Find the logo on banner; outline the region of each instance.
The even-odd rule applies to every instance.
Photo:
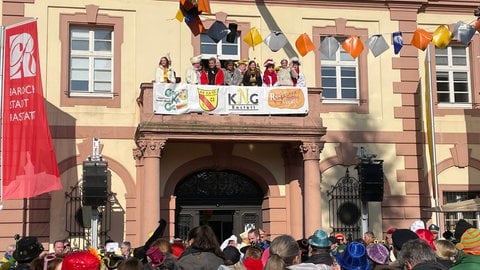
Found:
[[[229,93],[228,96],[228,103],[229,105],[231,110],[238,111],[256,111],[260,108],[258,107],[259,101],[259,97],[258,93],[254,92],[254,93],[249,92],[249,88],[238,88],[235,93]]]
[[[212,111],[216,109],[218,104],[218,89],[208,90],[206,90],[198,89],[199,100],[199,104],[203,111]]]
[[[33,37],[28,33],[23,33],[19,34],[10,36],[10,79],[18,79],[26,77],[31,77],[36,76],[36,60],[34,56],[35,43]]]
[[[302,107],[305,103],[305,97],[301,89],[297,88],[275,89],[275,88],[268,91],[268,104],[270,107],[284,109],[298,109]]]

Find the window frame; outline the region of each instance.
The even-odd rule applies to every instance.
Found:
[[[80,105],[95,106],[104,106],[110,108],[121,108],[121,47],[124,37],[124,17],[111,16],[98,13],[99,7],[95,5],[86,5],[84,13],[80,12],[71,14],[69,13],[61,13],[59,17],[59,37],[61,44],[61,56],[60,71],[61,73],[60,88],[61,93],[60,98],[60,106],[65,107],[72,107]],[[105,96],[92,95],[86,96],[71,96],[69,92],[70,50],[70,29],[72,26],[79,27],[89,27],[110,28],[114,31],[112,47],[113,52],[112,73],[113,78],[112,83],[112,94]]]
[[[322,98],[322,102],[319,108],[320,112],[326,113],[331,112],[355,112],[361,114],[368,114],[369,110],[368,105],[369,101],[368,84],[368,49],[364,49],[362,53],[357,57],[358,65],[358,71],[357,78],[358,82],[357,97],[358,100],[354,102],[339,102],[327,101]],[[337,18],[334,25],[330,26],[314,26],[312,30],[313,41],[315,47],[320,48],[321,44],[320,37],[331,36],[342,38],[354,35],[362,37],[363,36],[368,36],[368,29],[364,28],[359,28],[347,26],[347,20],[342,18]],[[321,71],[322,69],[321,58],[321,54],[319,50],[314,50],[315,56],[315,69]],[[315,72],[316,87],[322,89],[322,79],[321,72]]]
[[[206,44],[202,42],[202,37],[200,37],[200,54],[202,54],[203,59],[208,59],[212,57],[217,58],[217,56],[219,60],[240,60],[241,58],[241,47],[242,47],[240,38],[241,32],[236,38],[236,42],[232,43],[226,42],[226,37],[218,42],[219,43],[215,43],[208,35],[207,32],[204,32],[199,35],[201,36],[205,36],[209,38],[212,42],[207,44],[214,44],[216,45],[216,54],[212,54],[204,53],[202,52],[202,48],[203,44]],[[225,43],[228,44],[236,44],[237,53],[234,55],[224,55],[223,52],[223,47]]]

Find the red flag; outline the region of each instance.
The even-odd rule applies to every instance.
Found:
[[[2,123],[3,127],[2,148],[2,199],[16,199],[27,198],[51,191],[62,189],[56,159],[46,115],[41,78],[38,48],[37,21],[30,21],[23,24],[5,28],[4,43],[5,52],[4,63],[4,83]]]

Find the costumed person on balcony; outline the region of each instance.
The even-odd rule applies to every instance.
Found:
[[[266,68],[263,77],[263,81],[265,86],[269,86],[269,87],[273,86],[277,86],[278,83],[277,74],[275,70],[275,62],[272,60],[274,59],[268,58],[264,63],[264,67]]]
[[[222,69],[217,68],[216,63],[217,59],[213,57],[211,57],[208,62],[208,65],[201,74],[200,79],[200,84],[205,85],[223,85],[224,83],[224,74],[222,70]]]
[[[292,67],[296,74],[297,72],[297,76],[292,76],[292,78],[293,86],[304,87],[306,86],[306,82],[304,74],[301,72],[300,71],[299,67],[301,63],[300,62],[298,58],[299,57],[294,57],[290,60]]]
[[[257,66],[256,62],[254,60],[250,60],[248,65],[248,69],[247,69],[243,78],[243,85],[246,86],[262,86],[262,77],[260,69]]]
[[[201,55],[199,55],[190,58],[191,66],[187,69],[185,79],[187,84],[199,84],[200,82],[200,71]]]
[[[278,86],[293,86],[293,78],[297,79],[298,78],[298,74],[292,67],[290,63],[290,67],[287,59],[282,59],[281,61],[281,65],[277,73],[278,82]]]
[[[169,54],[165,56],[161,57],[156,72],[155,82],[166,83],[175,83],[176,81],[176,77],[175,72],[171,66],[171,60]]]

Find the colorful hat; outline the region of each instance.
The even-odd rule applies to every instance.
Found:
[[[121,256],[119,256],[114,254],[110,254],[108,255],[103,257],[102,261],[103,263],[107,268],[108,269],[117,269],[121,262],[122,263],[124,260],[125,259]]]
[[[387,229],[386,234],[393,234],[393,232],[398,228],[393,227],[389,227],[391,228]]]
[[[416,230],[421,229],[425,229],[425,225],[423,221],[421,220],[417,220],[413,222],[410,228],[411,231],[416,232]]]
[[[415,232],[419,238],[423,240],[434,250],[436,250],[436,248],[434,244],[434,237],[433,233],[429,230],[425,229],[419,229]]]
[[[247,59],[243,59],[241,60],[240,60],[236,62],[237,66],[242,65],[240,64],[248,65],[248,60]]]
[[[345,238],[344,234],[340,233],[336,233],[335,235],[335,239],[340,239],[344,240]]]
[[[366,250],[365,246],[361,243],[357,242],[351,242],[346,247],[345,251],[336,256],[336,261],[342,268],[346,269],[365,270],[370,269],[370,264],[367,258]]]
[[[21,263],[29,262],[38,257],[40,254],[44,249],[42,245],[41,245],[36,237],[24,237],[19,240],[16,244],[16,248],[13,254],[14,259],[18,262]]]
[[[299,58],[297,57],[292,57],[290,60],[290,62],[295,63],[299,65],[301,64]]]
[[[412,231],[408,229],[397,229],[392,233],[392,237],[393,245],[396,250],[401,250],[403,244],[409,240],[416,239],[418,239],[418,235],[416,234]]]
[[[465,251],[473,249],[480,247],[480,230],[475,228],[471,228],[467,230],[466,230],[461,237],[460,245],[457,245]]]
[[[88,251],[81,251],[79,252],[73,252],[66,255],[63,261],[62,266],[62,270],[99,270],[101,265],[99,258],[90,252]]]
[[[389,256],[389,251],[385,245],[379,243],[375,243],[370,245],[367,248],[367,254],[370,259],[374,262],[381,265],[387,264]]]
[[[439,226],[436,225],[436,224],[432,224],[428,227],[428,231],[429,230],[433,232],[437,232],[438,233],[440,229]]]
[[[274,67],[275,63],[274,60],[270,58],[266,60],[263,65],[265,67],[269,67],[267,66],[273,65]]]
[[[162,265],[166,258],[165,254],[162,252],[161,251],[158,246],[152,246],[147,250],[146,254],[151,261],[151,265],[154,267],[158,267],[158,266]]]
[[[175,242],[173,243],[172,244],[172,253],[174,257],[179,258],[183,253],[185,249],[183,243],[179,242]]]
[[[190,58],[190,60],[192,64],[196,64],[201,62],[201,58],[202,56],[200,55],[196,55],[198,56],[194,56]]]
[[[314,234],[308,241],[309,244],[316,247],[323,248],[329,248],[332,244],[330,240],[329,241],[328,236],[326,232],[322,230],[316,230]]]

